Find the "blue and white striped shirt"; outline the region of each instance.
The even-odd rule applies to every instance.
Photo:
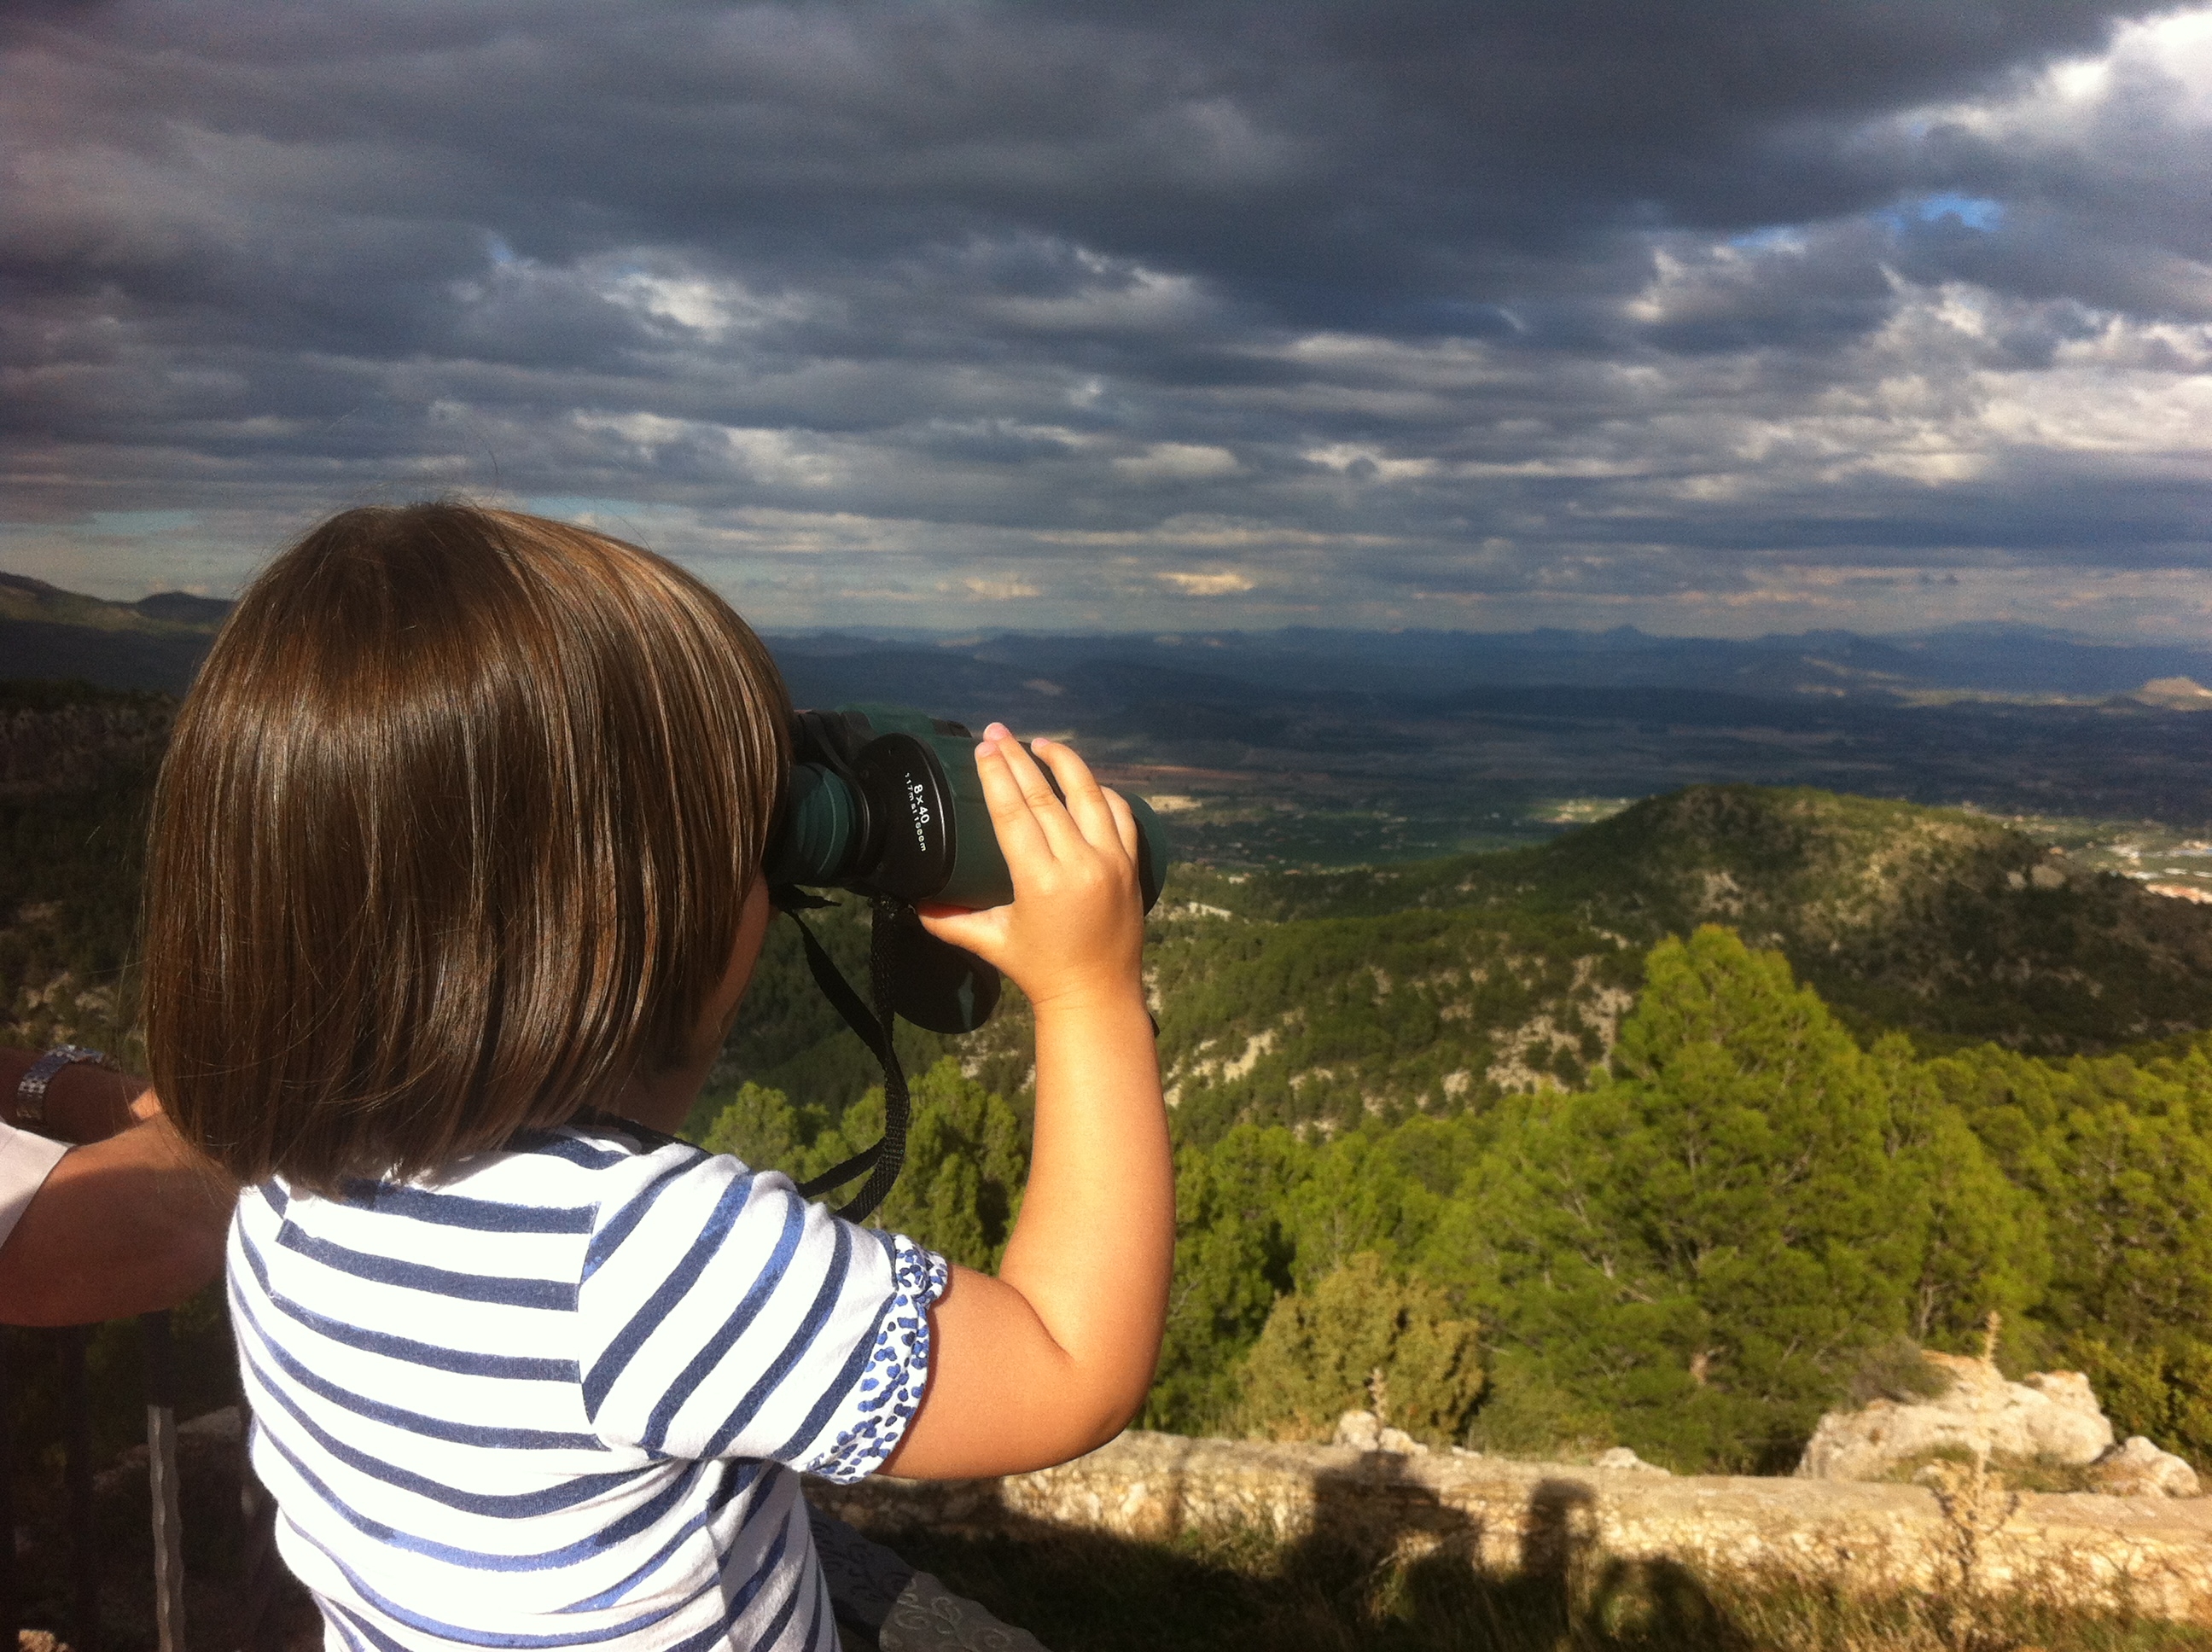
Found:
[[[848,1224],[798,1197],[787,1179],[596,1116],[461,1162],[433,1181],[358,1184],[341,1200],[292,1193],[273,1181],[240,1198],[228,1250],[229,1299],[254,1425],[252,1461],[278,1504],[280,1551],[322,1606],[330,1652],[437,1649],[758,1649],[762,1652],[833,1652],[837,1642],[795,1471],[857,1480],[891,1453],[921,1399],[929,1357],[927,1309],[946,1286],[946,1262],[907,1239]]]

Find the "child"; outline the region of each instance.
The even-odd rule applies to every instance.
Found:
[[[147,1028],[155,1084],[184,1133],[245,1185],[229,1245],[231,1309],[254,1422],[253,1465],[278,1503],[281,1551],[322,1606],[329,1648],[836,1648],[797,1475],[984,1476],[1044,1467],[1103,1443],[1140,1405],[1158,1354],[1172,1239],[1172,1170],[1139,961],[1142,934],[1130,814],[1065,746],[1036,743],[1067,799],[998,724],[975,758],[1017,896],[1006,908],[924,914],[932,931],[995,963],[1026,992],[1036,1015],[1036,1132],[1028,1196],[995,1279],[800,1200],[786,1178],[672,1141],[730,1028],[771,915],[760,872],[788,763],[786,693],[760,641],[720,600],[674,566],[624,543],[526,515],[442,503],[342,513],[275,562],[242,597],[179,714],[156,801],[147,932]]]

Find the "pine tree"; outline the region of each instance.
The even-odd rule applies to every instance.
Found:
[[[1892,1217],[1919,1259],[1917,1272],[1908,1281],[1907,1330],[1916,1343],[1970,1350],[1989,1312],[1998,1311],[2010,1325],[2042,1298],[2052,1269],[2045,1222],[2033,1193],[2008,1180],[1958,1108],[1946,1101],[1928,1065],[1915,1060],[1908,1042],[1893,1035],[1879,1042],[1870,1054],[1887,1104],[1885,1147],[1893,1163]]]
[[[732,1154],[753,1169],[789,1169],[801,1160],[803,1123],[783,1091],[748,1081],[716,1111],[698,1142],[708,1152]]]
[[[2092,1334],[2123,1346],[2152,1347],[2174,1333],[2212,1333],[2212,1145],[2179,1109],[2148,1114],[2113,1099],[2070,1111],[2051,1132],[2052,1178],[2043,1190],[2053,1233],[2055,1270],[2045,1316],[2062,1330]]]
[[[1006,1099],[963,1075],[955,1060],[943,1058],[910,1084],[910,1115],[904,1169],[871,1224],[908,1235],[964,1266],[994,1271],[1005,1248],[1028,1175],[1028,1139],[1023,1122]],[[876,1087],[854,1103],[836,1127],[822,1131],[801,1157],[799,1175],[819,1175],[879,1138],[884,1116],[883,1090]]]
[[[1919,1276],[1927,1224],[1898,1223],[1901,1205],[1924,1205],[1886,1146],[1886,1078],[1777,955],[1752,953],[1731,932],[1709,926],[1650,955],[1645,996],[1620,1030],[1617,1081],[1557,1103],[1523,1100],[1471,1179],[1454,1232],[1474,1250],[1470,1260],[1498,1329],[1569,1392],[1603,1403],[1628,1444],[1684,1465],[1778,1463],[1802,1436],[1856,1349],[1902,1332],[1909,1322],[1908,1283]]]
[[[1291,1190],[1311,1175],[1312,1152],[1286,1129],[1236,1126],[1211,1148],[1185,1146],[1177,1154],[1177,1238],[1166,1327],[1158,1376],[1143,1417],[1146,1426],[1199,1434],[1227,1427],[1238,1394],[1234,1368],[1261,1333],[1279,1297],[1289,1291],[1294,1246],[1284,1220]]]

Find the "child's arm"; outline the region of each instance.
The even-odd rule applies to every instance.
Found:
[[[1141,1405],[1153,1376],[1164,1323],[1174,1237],[1173,1172],[1154,1043],[1140,981],[1143,921],[1135,865],[1136,829],[1125,803],[1101,788],[1076,753],[1054,742],[1036,742],[1067,798],[1063,806],[1038,767],[1001,725],[992,725],[977,752],[978,770],[1017,895],[1012,905],[979,912],[925,914],[929,931],[996,964],[1022,988],[1035,1009],[1036,1048],[1035,1139],[1027,1193],[997,1278],[957,1267],[951,1287],[933,1309],[927,1395],[886,1470],[917,1479],[979,1476],[1036,1469],[1081,1454],[1112,1438]]]

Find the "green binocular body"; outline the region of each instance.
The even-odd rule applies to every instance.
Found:
[[[975,737],[958,723],[894,707],[863,704],[795,714],[793,767],[783,817],[768,859],[770,885],[848,889],[906,902],[981,909],[1012,900],[1012,883],[984,799],[974,756]],[[1168,867],[1166,834],[1156,814],[1142,799],[1126,798],[1139,831],[1138,869],[1146,911],[1157,902]]]
[[[927,932],[915,910],[922,902],[974,909],[1007,903],[1015,893],[975,767],[975,738],[963,725],[898,708],[866,704],[794,714],[793,766],[785,805],[767,858],[767,879],[781,905],[795,911],[809,902],[791,894],[799,889],[843,888],[877,902],[872,956],[880,1006],[915,1024],[945,1035],[972,1031],[989,1018],[1000,998],[999,972],[981,959]],[[1169,865],[1166,832],[1142,799],[1127,798],[1139,835],[1138,872],[1146,911],[1158,899]],[[809,934],[810,963],[818,981],[866,1039],[872,1013],[842,997],[831,965]],[[895,1066],[884,1046],[887,1084]]]

